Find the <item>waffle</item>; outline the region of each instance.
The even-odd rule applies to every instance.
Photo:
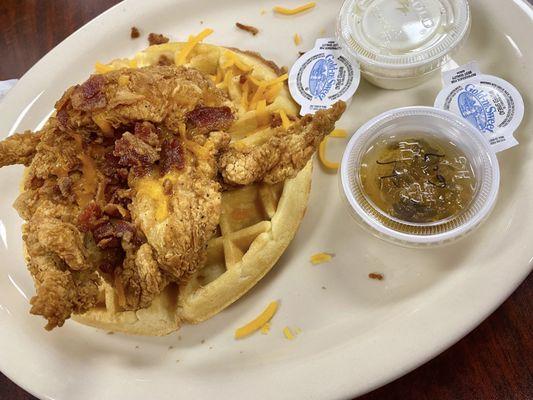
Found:
[[[199,323],[215,315],[246,293],[271,269],[287,247],[294,236],[305,211],[311,182],[312,165],[310,161],[305,168],[294,178],[275,185],[257,184],[222,192],[222,212],[217,233],[208,243],[207,263],[181,288],[172,283],[155,299],[150,307],[136,311],[125,311],[120,308],[117,295],[111,286],[102,283],[99,305],[85,314],[73,316],[76,321],[106,330],[142,335],[165,335],[177,330],[182,323]],[[205,44],[196,44],[187,56],[184,66],[196,68],[210,76],[220,89],[226,90],[237,111],[237,119],[230,130],[233,142],[254,145],[264,142],[272,133],[269,120],[276,114],[286,124],[297,119],[298,108],[291,98],[286,85],[283,81],[260,88],[262,82],[272,81],[282,74],[281,70],[271,62],[265,60],[257,54]],[[151,47],[135,55],[133,59],[116,60],[106,65],[97,64],[97,73],[125,67],[141,67],[177,59],[187,43],[167,43]],[[252,83],[245,87],[241,78],[250,74]]]

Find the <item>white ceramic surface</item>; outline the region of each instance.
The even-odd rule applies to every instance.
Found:
[[[518,0],[472,0],[472,33],[468,42],[455,59],[460,64],[476,58],[484,72],[499,76],[511,82],[523,93],[527,114],[516,136],[521,145],[498,155],[502,173],[501,196],[491,217],[476,234],[448,247],[430,250],[411,250],[390,245],[364,232],[352,221],[341,202],[335,177],[316,165],[309,209],[298,235],[275,269],[249,295],[205,324],[183,328],[179,333],[163,338],[142,338],[112,335],[70,322],[49,334],[43,330],[44,320],[28,315],[28,300],[34,292],[32,282],[23,262],[20,233],[21,220],[11,206],[17,194],[22,167],[0,169],[0,261],[0,370],[14,381],[37,396],[48,399],[243,398],[309,399],[344,398],[364,393],[407,372],[436,355],[470,331],[503,302],[531,270],[533,251],[533,179],[533,151],[531,105],[533,65],[531,38],[533,13],[530,5]],[[67,85],[84,80],[95,62],[132,54],[146,43],[129,39],[129,28],[135,24],[144,32],[164,32],[179,40],[208,26],[216,29],[209,41],[253,50],[289,66],[297,58],[297,52],[311,46],[319,35],[333,35],[339,1],[319,1],[316,10],[292,17],[275,16],[270,12],[273,2],[240,0],[221,2],[197,0],[163,0],[155,2],[126,0],[75,33],[34,66],[0,104],[0,131],[2,135],[39,126]],[[441,85],[438,77],[418,87],[403,91],[384,91],[363,82],[339,126],[353,132],[371,117],[391,108],[412,105],[432,105]],[[233,339],[233,329],[254,317],[273,298],[282,301],[269,335],[258,334],[240,342]],[[311,266],[308,256],[321,250],[337,254],[331,263]],[[236,21],[256,25],[262,31],[255,37],[233,28]],[[302,328],[302,333],[293,341],[284,340],[281,330],[285,325]],[[386,280],[379,282],[366,278],[369,272],[383,272]],[[296,48],[291,37],[297,32],[303,36],[303,44]],[[283,3],[292,7],[302,2],[287,0]],[[336,140],[331,152],[339,149],[341,141]]]

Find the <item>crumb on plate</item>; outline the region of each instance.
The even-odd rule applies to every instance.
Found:
[[[152,45],[156,45],[163,44],[169,42],[169,38],[165,36],[162,34],[154,33],[150,33],[148,36],[149,45],[152,46]]]
[[[138,28],[134,26],[132,26],[130,32],[130,37],[131,39],[135,39],[140,37],[140,32]]]
[[[378,280],[380,281],[384,279],[384,275],[380,273],[378,273],[372,272],[374,273],[369,273],[368,276],[369,278],[374,280]]]
[[[240,23],[241,22],[236,22],[236,24],[235,24],[238,29],[248,32],[255,36],[259,31],[259,29],[253,26]]]

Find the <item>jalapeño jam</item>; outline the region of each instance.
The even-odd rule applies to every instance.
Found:
[[[430,223],[445,220],[458,214],[469,205],[475,195],[476,179],[472,166],[463,152],[452,142],[425,134],[393,135],[380,139],[371,146],[363,156],[359,173],[360,180],[367,199],[384,213],[397,220],[413,223]]]

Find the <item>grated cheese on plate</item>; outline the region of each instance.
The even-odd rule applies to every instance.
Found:
[[[262,326],[261,329],[261,333],[265,335],[269,333],[271,325],[271,324],[272,323],[268,322]]]
[[[187,57],[196,45],[208,36],[214,32],[211,28],[206,28],[196,36],[190,35],[187,44],[178,52],[176,53],[175,58],[175,64],[179,66],[185,64]]]
[[[339,168],[339,162],[332,162],[327,159],[325,154],[326,152],[326,148],[329,137],[339,138],[343,138],[347,137],[347,131],[340,129],[336,129],[325,137],[319,146],[318,153],[319,158],[324,167],[330,169],[335,170]]]
[[[293,340],[295,337],[295,335],[288,326],[283,329],[283,333],[286,339],[291,340]]]
[[[304,5],[291,9],[279,6],[275,6],[273,9],[274,12],[285,15],[293,15],[306,11],[315,7],[317,3],[313,2],[310,2]]]
[[[316,265],[328,262],[334,257],[334,254],[321,252],[313,255],[310,258],[310,262],[314,265]]]
[[[278,302],[273,300],[267,307],[260,315],[253,320],[247,324],[239,328],[235,332],[235,339],[240,339],[250,335],[261,328],[270,321],[276,312],[278,307]]]

